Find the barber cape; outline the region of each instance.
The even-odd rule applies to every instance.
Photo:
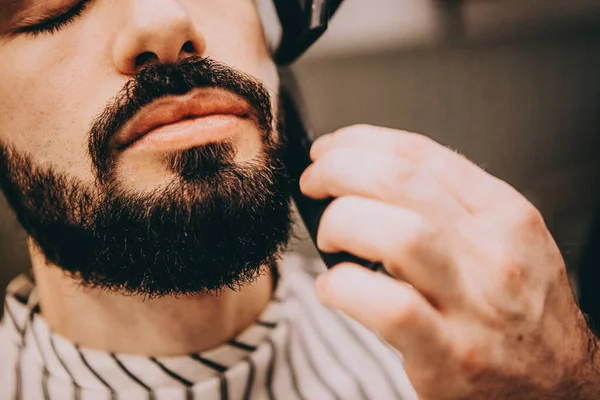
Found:
[[[400,355],[379,339],[377,335],[341,314],[323,307],[314,295],[314,274],[324,267],[316,260],[310,261],[291,255],[279,264],[281,278],[272,300],[257,321],[234,339],[210,351],[178,357],[151,357],[123,354],[111,354],[78,346],[50,330],[40,314],[35,287],[31,279],[23,275],[15,279],[8,288],[3,320],[0,326],[0,399],[47,400],[153,399],[160,400],[182,399],[223,400],[251,399],[308,400],[358,400],[417,399],[416,395],[405,373]]]

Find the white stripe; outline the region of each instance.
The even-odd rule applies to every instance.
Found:
[[[257,367],[255,373],[254,383],[252,389],[250,398],[254,399],[267,399],[266,380],[266,366],[267,366],[271,356],[271,352],[267,343],[263,342],[258,348],[252,357]]]
[[[10,309],[11,315],[15,318],[18,330],[22,332],[24,327],[25,327],[28,316],[28,312],[27,308],[22,305],[16,300],[12,298],[8,297],[6,299],[6,306]]]
[[[303,337],[308,346],[309,357],[319,360],[317,367],[319,368],[318,372],[328,383],[342,399],[353,399],[357,398],[358,388],[357,390],[356,383],[346,371],[344,366],[340,365],[332,356],[328,347],[320,338],[314,328],[304,314],[304,311],[297,298],[289,298],[286,302],[292,314],[291,323],[292,327]]]
[[[168,387],[181,389],[182,386],[180,382],[171,377],[166,373],[157,365],[151,362],[144,357],[125,355],[119,355],[118,358],[125,368],[133,375],[154,391],[161,387],[169,388]]]
[[[112,388],[119,388],[118,392],[121,399],[122,392],[126,392],[132,396],[139,396],[136,398],[144,399],[147,392],[131,379],[123,372],[115,367],[115,361],[107,354],[100,352],[85,350],[82,351],[91,368],[95,370]]]
[[[245,362],[242,362],[225,372],[228,382],[228,387],[230,399],[233,400],[242,399],[246,386],[247,381],[249,377],[249,365]]]
[[[31,331],[35,335],[34,339],[40,347],[39,349],[42,357],[41,357],[49,371],[51,371],[53,375],[62,380],[66,381],[70,381],[70,376],[59,361],[51,347],[50,340],[50,333],[46,326],[37,315],[34,315],[33,321],[30,327]]]
[[[285,350],[284,346],[286,338],[288,337],[290,328],[288,324],[284,324],[282,323],[273,336],[272,339],[276,348],[275,361],[275,367],[273,381],[273,392],[275,399],[288,400],[301,400],[298,396],[292,382],[290,366],[285,364]]]
[[[14,399],[15,393],[17,386],[16,382],[17,376],[16,369],[17,365],[16,361],[19,356],[19,346],[11,342],[4,331],[0,330],[0,389],[0,399]]]
[[[390,372],[397,389],[404,397],[403,398],[407,400],[418,400],[418,397],[407,376],[403,366],[403,362],[400,354],[384,342],[373,332],[366,329],[356,321],[338,312],[339,318],[342,318],[352,327],[359,337],[363,339],[363,342],[371,353],[378,359],[386,370]]]
[[[296,372],[301,392],[307,400],[316,399],[320,399],[325,400],[329,399],[334,400],[336,396],[329,391],[331,390],[324,386],[316,375],[316,371],[312,369],[305,352],[301,351],[303,347],[298,334],[294,329],[290,329],[290,337],[289,339],[291,342],[289,346],[290,353],[290,359],[288,360]]]
[[[55,335],[54,340],[55,346],[57,351],[70,370],[76,382],[84,389],[89,389],[86,391],[96,391],[103,395],[105,399],[109,392],[107,388],[102,384],[84,364],[74,346],[63,338]]]
[[[75,392],[72,384],[68,381],[66,381],[56,376],[50,376],[48,380],[48,388],[49,398],[52,400],[70,400],[74,399]]]
[[[44,398],[41,385],[42,377],[42,371],[39,364],[40,363],[30,357],[31,352],[26,350],[25,348],[21,360],[22,369],[23,373],[21,374],[23,382],[22,387],[22,400],[40,400]]]
[[[363,388],[370,399],[388,399],[396,397],[384,377],[377,373],[378,365],[360,348],[361,344],[356,342],[339,323],[330,312],[318,302],[312,291],[313,283],[307,276],[298,274],[293,281],[292,286],[294,291],[305,300],[306,312],[310,314],[311,323],[317,326],[328,326],[322,330],[332,350],[348,369],[353,372],[353,376],[362,383]],[[364,370],[372,372],[365,376]]]

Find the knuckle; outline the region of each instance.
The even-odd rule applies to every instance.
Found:
[[[477,375],[485,369],[485,351],[474,344],[466,344],[455,350],[455,354],[454,358],[459,371],[466,376],[472,376]]]
[[[379,333],[383,339],[392,340],[400,331],[410,327],[417,317],[420,309],[420,304],[415,296],[409,296],[403,303],[402,305],[398,305],[392,308],[388,313],[385,325],[379,331]]]
[[[528,229],[538,229],[544,227],[544,220],[542,215],[536,207],[525,199],[523,199],[522,204],[518,205],[515,210],[516,214],[516,221],[519,226]]]
[[[405,159],[398,159],[389,164],[389,170],[377,175],[376,179],[372,179],[372,184],[376,193],[388,193],[386,194],[398,193],[399,189],[406,185],[406,183],[413,179],[417,172],[417,166],[413,163]]]
[[[410,179],[416,176],[418,172],[418,167],[415,163],[410,161],[406,159],[397,159],[392,166],[391,171],[394,182],[401,183],[405,182]]]
[[[412,216],[412,220],[409,227],[405,230],[406,234],[401,237],[398,246],[400,251],[406,253],[404,254],[412,255],[420,253],[423,248],[429,246],[436,237],[437,235],[437,229],[432,225],[423,217],[417,214]]]
[[[526,292],[530,273],[527,265],[516,257],[504,255],[499,262],[500,273],[499,271],[501,285],[507,292],[512,294],[513,296],[522,294]]]

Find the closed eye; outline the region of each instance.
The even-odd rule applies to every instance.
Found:
[[[88,4],[92,0],[81,0],[73,6],[64,7],[53,12],[48,16],[39,19],[35,18],[28,18],[29,22],[26,21],[25,24],[17,28],[13,31],[13,35],[25,34],[33,36],[37,36],[45,33],[51,34],[55,33],[72,22],[83,13]]]

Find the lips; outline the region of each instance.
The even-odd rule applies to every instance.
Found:
[[[120,151],[131,146],[154,131],[167,130],[170,125],[177,125],[188,120],[192,121],[205,117],[234,117],[242,119],[253,119],[252,108],[243,98],[223,89],[195,89],[184,96],[168,96],[157,100],[144,107],[122,127],[112,140],[112,145]]]

